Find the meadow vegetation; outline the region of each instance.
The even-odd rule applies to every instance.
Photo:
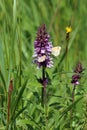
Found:
[[[87,0],[0,0],[0,130],[87,130],[87,38],[87,30],[86,32],[87,24]],[[46,25],[46,30],[50,37],[49,41],[52,42],[53,47],[60,46],[61,48],[60,54],[56,57],[52,55],[53,63],[53,67],[49,68],[45,65],[45,71],[43,65],[38,69],[33,57],[35,49],[34,43],[36,39],[37,35],[38,28],[42,26],[42,25]],[[67,33],[66,27],[71,27],[71,31]],[[42,58],[38,60],[41,62]],[[44,81],[46,83],[44,86]],[[45,85],[45,89],[43,89]]]

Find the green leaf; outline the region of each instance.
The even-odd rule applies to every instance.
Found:
[[[0,76],[2,80],[4,87],[4,89],[3,87],[5,94],[6,92],[6,84],[5,79],[1,70],[0,71]]]
[[[26,87],[28,80],[26,80],[21,88],[15,101],[15,103],[13,107],[13,113],[11,119],[15,118],[14,117],[15,112],[18,105],[22,97],[24,91]]]
[[[21,119],[23,120],[18,120],[17,123],[18,126],[28,125],[27,124],[31,126],[35,129],[36,127],[38,130],[42,130],[41,129],[39,126],[39,124],[36,124],[32,121],[28,119]]]
[[[78,99],[72,104],[64,110],[65,111],[61,113],[63,114],[59,117],[59,120],[70,110],[72,109],[74,105],[76,105],[82,98],[83,100],[83,96]]]
[[[18,119],[18,116],[28,107],[26,106],[24,107],[19,111],[18,112],[14,118],[13,122],[17,117]]]

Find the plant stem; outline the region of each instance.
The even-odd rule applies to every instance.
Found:
[[[75,91],[76,85],[74,85],[72,93],[72,105],[74,103],[75,97]],[[71,108],[70,117],[74,116],[73,115],[73,112]]]
[[[68,49],[69,39],[66,39],[66,69],[68,73],[69,68],[68,55]]]
[[[46,81],[45,76],[45,67],[43,65],[42,72],[42,83],[43,81],[42,85],[43,83],[42,90],[42,106],[44,106],[46,102],[46,83],[45,79]]]
[[[46,88],[47,83],[46,82],[45,71],[45,67],[43,65],[42,72],[42,85],[43,83],[42,90],[42,107],[44,107],[45,113],[45,120],[46,126],[46,130],[48,130],[48,119],[47,106],[47,101]]]
[[[75,91],[76,85],[74,85],[72,93],[72,103],[74,103],[75,93]]]
[[[6,130],[8,130],[9,126],[10,118],[11,104],[11,99],[13,88],[13,80],[11,78],[10,83],[8,93],[8,102],[7,115],[7,123]]]

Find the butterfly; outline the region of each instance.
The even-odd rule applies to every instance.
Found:
[[[60,54],[61,48],[60,46],[57,46],[52,48],[52,53],[54,56],[58,56]]]
[[[58,56],[60,54],[61,48],[62,47],[58,46],[56,47],[52,47],[52,53],[54,56]],[[46,59],[46,55],[42,55],[44,56],[38,57],[38,62],[44,62]]]
[[[46,56],[44,55],[40,57],[38,57],[38,62],[44,62],[46,58]]]

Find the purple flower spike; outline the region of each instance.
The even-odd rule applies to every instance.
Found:
[[[80,62],[78,63],[77,64],[74,70],[74,72],[75,73],[72,77],[72,79],[71,83],[75,85],[81,84],[79,83],[79,79],[81,78],[81,75],[84,70],[84,69],[81,63]]]
[[[71,83],[75,85],[76,85],[80,84],[78,80],[80,79],[80,76],[75,74],[75,75],[72,76],[72,80]]]
[[[51,55],[52,51],[51,53],[52,48],[52,44],[53,43],[49,42],[50,37],[46,30],[46,26],[45,25],[41,25],[43,26],[39,27],[37,34],[36,41],[35,39],[34,46],[34,53],[33,57],[34,59],[34,63],[36,63],[40,69],[41,65],[42,66],[50,68],[53,66],[52,57],[51,59]]]

